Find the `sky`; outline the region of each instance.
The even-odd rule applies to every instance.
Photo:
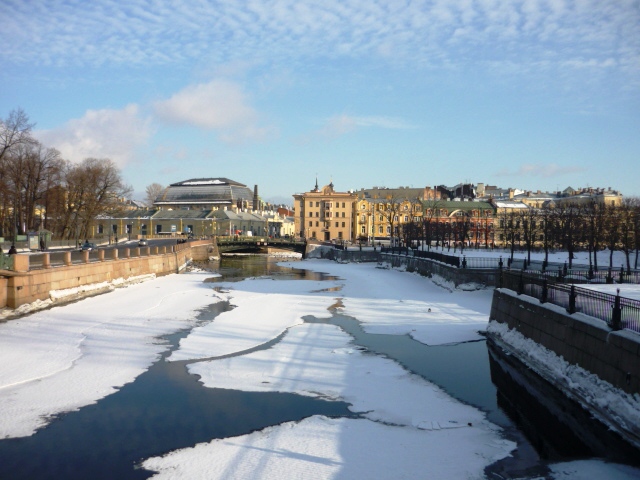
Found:
[[[111,158],[121,170],[124,181],[133,187],[135,199],[143,199],[146,186],[155,183],[165,185],[192,178],[226,177],[258,189],[263,200],[293,204],[291,195],[333,182],[338,191],[384,186],[390,188],[477,183],[530,190],[554,191],[568,187],[610,187],[628,196],[640,196],[637,164],[640,152],[640,0],[337,0],[169,1],[62,0],[58,1],[6,0],[0,3],[0,118],[21,107],[35,124],[34,136],[74,163],[88,157]]]
[[[636,426],[640,410],[637,399],[618,390],[500,324],[487,321],[493,290],[456,289],[453,284],[435,276],[431,279],[396,269],[385,269],[376,264],[341,264],[325,260],[309,259],[284,264],[335,276],[330,280],[273,280],[268,277],[254,277],[238,282],[206,282],[214,273],[192,270],[185,274],[112,282],[120,287],[108,293],[39,311],[16,320],[0,323],[0,438],[29,437],[52,422],[57,414],[89,406],[111,395],[143,373],[166,351],[173,348],[166,361],[189,360],[188,373],[197,375],[203,388],[220,388],[253,392],[282,392],[347,402],[359,418],[311,416],[301,421],[273,425],[251,433],[182,447],[157,457],[141,458],[143,468],[158,473],[153,478],[307,478],[334,479],[379,478],[484,478],[484,467],[510,455],[517,446],[482,410],[455,399],[438,386],[413,373],[391,358],[362,350],[347,333],[334,325],[304,322],[305,317],[329,318],[333,311],[358,319],[367,333],[407,335],[424,344],[440,345],[477,340],[479,330],[490,329],[521,354],[543,366],[581,392],[583,399],[612,405],[620,416]],[[639,469],[592,459],[548,465],[555,479],[609,478],[619,480],[638,478]],[[235,307],[219,314],[214,321],[196,321],[198,311],[218,301],[230,301]],[[188,329],[188,333],[175,348],[156,340],[159,335]],[[58,299],[78,292],[71,289],[54,293]],[[255,349],[277,339],[269,348]]]

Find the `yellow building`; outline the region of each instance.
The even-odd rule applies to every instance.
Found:
[[[394,189],[373,187],[373,189],[362,189],[358,194],[354,227],[355,237],[362,242],[378,242],[398,244],[408,227],[420,222],[423,214],[422,202],[440,195],[429,187],[421,188],[401,188]]]
[[[340,241],[353,242],[354,211],[357,195],[351,192],[335,192],[333,182],[319,190],[316,180],[316,185],[313,191],[294,195],[295,224],[296,236],[308,239],[314,238],[323,241]]]

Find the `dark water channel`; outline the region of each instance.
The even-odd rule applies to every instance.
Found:
[[[165,337],[169,348],[150,369],[112,395],[77,411],[61,415],[33,436],[0,441],[0,479],[145,479],[152,474],[135,466],[144,459],[214,439],[240,435],[271,425],[302,419],[312,415],[353,416],[346,403],[326,401],[287,393],[260,393],[204,388],[195,376],[186,373],[186,362],[167,362],[163,360],[189,331],[184,331]],[[306,317],[305,321],[333,323],[354,337],[354,343],[371,352],[392,358],[409,370],[438,385],[455,398],[486,411],[488,419],[504,428],[506,437],[519,443],[513,457],[489,467],[486,472],[488,478],[547,478],[546,462],[607,455],[606,451],[590,446],[589,434],[606,444],[611,440],[598,433],[586,434],[564,426],[580,420],[567,421],[563,417],[573,417],[570,407],[563,404],[554,411],[548,404],[554,393],[545,390],[537,400],[530,390],[518,387],[512,359],[500,359],[500,352],[488,351],[486,341],[428,347],[405,336],[366,334],[358,321],[334,311],[325,318]],[[263,257],[224,258],[211,268],[223,275],[222,281],[234,281],[253,276],[268,276],[274,279],[332,279],[326,275],[276,266],[277,259]],[[222,301],[200,312],[199,323],[209,322],[230,306]],[[527,407],[542,402],[542,407],[534,407],[536,418],[528,420]],[[280,339],[276,339],[259,348],[268,348]],[[557,441],[557,432],[561,430],[563,436]]]

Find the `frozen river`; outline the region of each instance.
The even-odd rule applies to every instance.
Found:
[[[380,269],[373,265],[346,265],[317,261],[278,266],[264,256],[226,260],[215,268],[222,278],[206,271],[160,278],[0,325],[0,433],[0,478],[151,478],[219,478],[505,478],[580,478],[586,472],[603,472],[610,478],[636,478],[638,470],[593,459],[588,447],[568,436],[561,442],[572,449],[563,451],[534,433],[536,448],[528,441],[491,379],[500,373],[491,368],[486,344],[479,332],[486,324],[491,291],[460,291],[408,273]]]

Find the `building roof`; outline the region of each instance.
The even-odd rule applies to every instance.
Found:
[[[177,209],[175,210],[160,210],[153,216],[153,220],[160,220],[183,219],[203,219],[207,218],[211,211],[201,210],[195,210]]]
[[[141,219],[147,219],[153,216],[159,210],[155,209],[139,209],[135,210],[123,210],[115,212],[109,215],[101,215],[96,218],[111,219],[134,219],[132,220]]]
[[[493,203],[497,209],[501,209],[499,208],[505,209],[509,208],[510,209],[526,209],[531,208],[527,205],[519,201],[496,200],[494,200]]]
[[[364,196],[365,199],[372,200],[384,200],[388,198],[401,199],[407,199],[411,200],[419,198],[422,199],[425,193],[425,187],[416,188],[406,187],[391,188],[381,187],[374,187],[370,189],[362,189],[357,192],[360,196]]]
[[[154,205],[158,206],[181,205],[200,205],[204,206],[227,205],[236,205],[239,201],[246,202],[249,207],[253,206],[253,192],[245,185],[226,178],[197,178],[175,183],[166,188],[154,201]]]
[[[227,219],[232,221],[234,220],[255,221],[264,222],[267,220],[262,216],[254,213],[238,211],[238,212],[233,211],[229,210],[219,210],[212,212],[211,216],[216,219],[223,220]]]

